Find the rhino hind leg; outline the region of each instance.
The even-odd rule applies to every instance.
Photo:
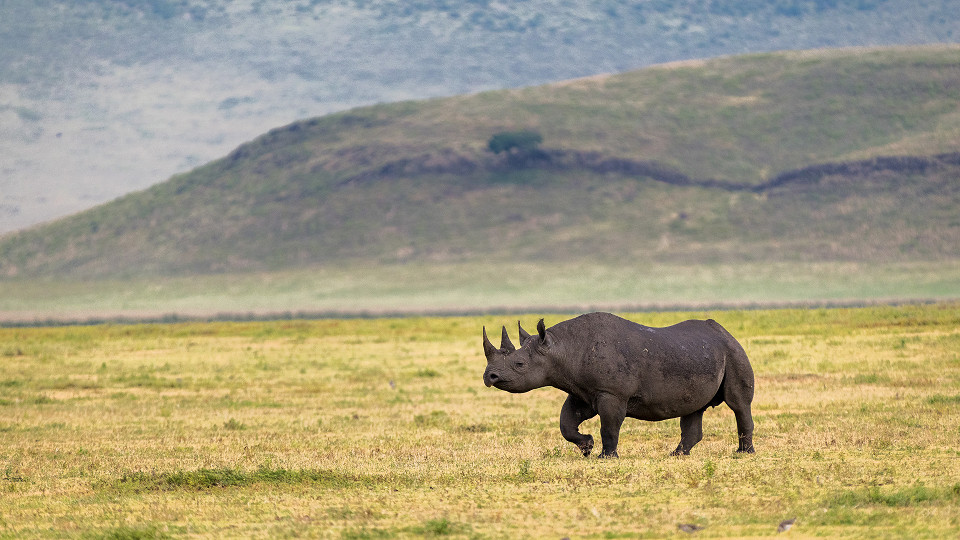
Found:
[[[711,325],[719,331],[728,347],[724,377],[722,384],[723,399],[735,414],[739,441],[737,452],[744,453],[754,453],[752,438],[754,427],[754,423],[752,419],[751,406],[754,395],[754,386],[755,380],[753,371],[746,353],[738,341],[717,323],[710,320]]]
[[[696,444],[702,440],[702,418],[705,408],[680,418],[681,434],[681,441],[677,447],[671,454],[672,456],[685,455],[689,455],[691,450]]]
[[[728,365],[727,378],[732,382],[728,383],[725,379],[724,400],[734,413],[736,419],[739,442],[737,452],[742,453],[755,453],[752,439],[754,424],[752,417],[751,406],[754,395],[754,375],[745,354],[740,350],[741,359],[732,365]]]
[[[580,434],[579,427],[581,423],[597,415],[597,412],[588,404],[574,396],[569,394],[562,408],[560,418],[560,427],[561,433],[566,440],[576,444],[585,457],[590,454],[594,446],[594,440],[592,436],[588,434]]]
[[[752,440],[753,429],[754,425],[751,412],[750,406],[748,403],[744,409],[738,410],[734,409],[737,424],[739,443],[737,453],[753,453],[755,452]]]

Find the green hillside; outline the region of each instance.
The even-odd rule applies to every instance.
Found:
[[[0,235],[60,218],[141,189],[211,161],[272,128],[296,120],[373,104],[466,94],[491,89],[518,88],[602,73],[617,73],[665,62],[780,50],[954,43],[960,35],[960,5],[954,0],[766,0],[648,0],[628,2],[617,0],[492,2],[488,0],[81,0],[2,0],[0,12]]]
[[[766,262],[880,262],[955,261],[960,253],[960,46],[900,49],[819,51],[754,55],[663,66],[536,87],[431,100],[380,105],[298,122],[269,132],[216,161],[154,187],[59,221],[0,239],[0,275],[18,278],[50,276],[81,278],[200,274],[409,263],[589,261],[604,265]],[[528,154],[495,155],[486,148],[491,135],[512,130],[533,130],[544,137],[539,150]]]

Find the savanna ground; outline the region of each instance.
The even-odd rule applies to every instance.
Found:
[[[551,388],[515,395],[483,387],[480,326],[515,328],[517,317],[504,316],[88,326],[0,329],[0,537],[342,537],[598,538],[687,536],[677,524],[697,524],[700,537],[775,536],[781,519],[798,518],[786,536],[958,537],[960,524],[960,305],[953,303],[862,308],[629,314],[630,319],[658,327],[691,317],[715,317],[743,343],[757,374],[755,455],[737,455],[734,417],[723,405],[704,414],[705,438],[688,457],[668,457],[679,438],[678,422],[625,421],[617,460],[585,459],[559,435],[557,420],[563,394]],[[600,428],[595,418],[582,427],[596,436]],[[525,326],[533,328],[539,315],[523,315]],[[548,314],[548,326],[567,317]]]

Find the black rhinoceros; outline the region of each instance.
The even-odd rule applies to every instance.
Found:
[[[487,365],[483,378],[485,384],[508,392],[519,393],[546,386],[557,388],[569,394],[560,413],[560,430],[565,439],[577,445],[586,457],[594,446],[593,436],[579,433],[580,423],[600,414],[602,451],[599,457],[616,457],[620,429],[625,416],[651,422],[680,417],[681,440],[672,455],[687,454],[702,438],[702,415],[706,409],[726,402],[735,414],[739,439],[738,452],[754,453],[751,405],[754,394],[754,374],[746,354],[736,339],[714,320],[689,320],[664,328],[647,327],[608,313],[590,313],[560,323],[547,329],[542,318],[537,325],[538,335],[530,335],[520,327],[520,349],[513,346],[504,326],[500,349],[492,345],[483,328],[483,342]]]

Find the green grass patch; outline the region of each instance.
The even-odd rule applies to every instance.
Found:
[[[92,540],[164,540],[176,537],[163,529],[159,526],[153,525],[129,526],[125,525],[99,531],[90,531],[82,535],[82,538]]]
[[[375,480],[330,471],[312,470],[295,470],[272,468],[260,468],[249,471],[227,468],[157,473],[134,472],[126,474],[111,483],[99,484],[95,487],[101,489],[108,487],[122,493],[138,493],[156,491],[202,491],[220,488],[232,488],[247,487],[260,484],[273,485],[286,484],[310,485],[335,488],[359,484],[371,484]]]
[[[936,406],[949,405],[960,405],[960,394],[951,396],[938,394],[929,397],[926,401],[928,404]]]
[[[929,487],[921,485],[900,489],[886,489],[879,487],[849,491],[842,494],[831,501],[831,505],[851,506],[870,505],[878,505],[892,507],[908,507],[927,504],[940,504],[955,505],[960,499],[960,483],[949,487]]]

